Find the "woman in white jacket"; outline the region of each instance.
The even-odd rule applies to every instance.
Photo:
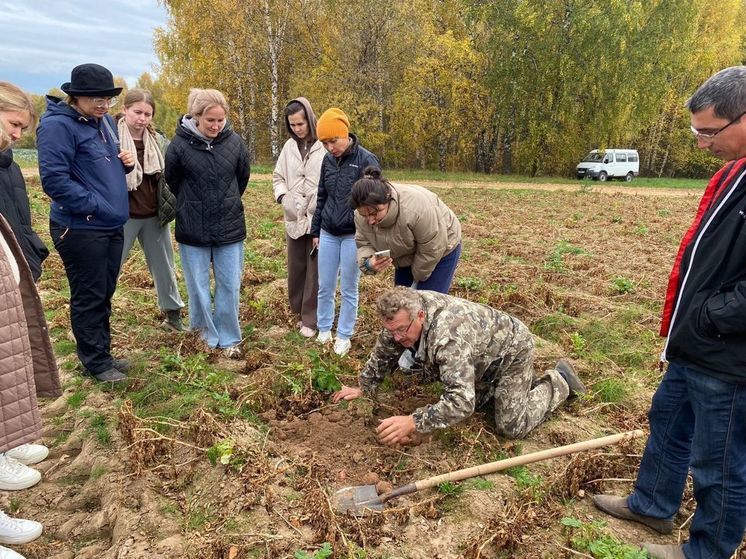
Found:
[[[316,332],[318,281],[316,254],[310,233],[311,222],[314,214],[321,166],[325,153],[323,146],[316,138],[316,117],[308,100],[302,96],[288,103],[285,110],[286,127],[290,137],[283,147],[273,173],[273,188],[275,200],[283,205],[288,251],[288,295],[291,311],[300,317],[297,327],[304,337],[313,337]]]

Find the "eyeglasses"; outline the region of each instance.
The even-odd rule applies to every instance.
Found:
[[[746,115],[746,111],[745,111],[739,115],[725,125],[714,132],[710,133],[703,133],[698,131],[694,126],[689,126],[696,139],[700,139],[706,141],[712,141],[714,137],[726,129],[730,126],[738,121],[745,115]]]
[[[358,208],[358,213],[361,217],[366,218],[377,216],[381,213],[388,208],[388,204],[383,204],[379,206],[363,206],[368,209],[364,214],[361,210],[364,208]]]
[[[105,97],[103,98],[97,97],[92,98],[93,105],[98,108],[111,107],[115,106],[118,102],[118,97]]]
[[[415,317],[410,321],[409,325],[405,328],[401,327],[393,330],[388,330],[392,335],[398,338],[402,338],[406,336],[412,325],[417,317]]]

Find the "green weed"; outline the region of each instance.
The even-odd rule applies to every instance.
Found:
[[[589,553],[596,559],[648,559],[648,553],[637,547],[623,543],[603,531],[606,525],[603,521],[594,521],[590,523],[584,523],[573,517],[563,517],[560,522],[570,537],[570,542],[573,549],[582,553]]]
[[[495,482],[479,477],[465,481],[463,485],[468,489],[481,490],[489,490],[495,487]]]
[[[569,336],[573,351],[575,355],[580,356],[585,355],[587,348],[587,341],[580,332],[572,332]]]
[[[73,409],[78,409],[82,406],[86,399],[87,393],[81,390],[78,390],[69,396],[66,401],[68,408]]]
[[[317,351],[310,351],[309,355],[312,361],[311,376],[313,388],[320,392],[329,393],[341,390],[342,384],[338,378],[342,371],[339,365],[333,363],[325,362]]]
[[[312,554],[300,550],[295,552],[293,557],[296,559],[327,559],[333,556],[333,550],[331,546],[328,542],[324,542],[322,546]]]
[[[635,289],[635,283],[631,280],[627,278],[619,276],[615,278],[612,282],[612,287],[615,292],[621,294],[632,293]]]
[[[563,272],[565,265],[564,258],[566,254],[575,255],[582,255],[587,253],[584,249],[575,246],[566,241],[562,240],[559,241],[554,250],[544,264],[544,269],[553,272]]]
[[[628,394],[628,389],[621,380],[614,378],[602,379],[594,385],[593,388],[599,400],[608,403],[618,403],[624,401]]]
[[[464,487],[456,482],[446,481],[439,484],[437,488],[438,492],[448,496],[455,496],[460,494],[464,491]]]
[[[111,442],[111,436],[108,425],[107,418],[105,415],[99,413],[92,415],[90,422],[90,428],[95,433],[97,441],[104,446],[108,446]]]
[[[107,472],[107,470],[105,466],[101,465],[97,465],[91,470],[90,477],[90,481],[94,481],[98,479]]]
[[[211,447],[207,450],[207,457],[213,466],[219,464],[226,465],[230,464],[234,456],[234,442],[229,439],[223,439]]]
[[[478,291],[483,287],[483,283],[482,279],[475,277],[457,277],[455,282],[456,286],[467,291]]]

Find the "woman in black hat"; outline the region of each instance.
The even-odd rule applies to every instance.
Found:
[[[50,216],[50,234],[65,267],[70,287],[70,309],[72,330],[77,343],[77,353],[87,373],[100,381],[115,382],[125,380],[129,364],[124,360],[114,360],[110,352],[110,330],[111,298],[115,290],[123,244],[123,226],[129,216],[128,195],[125,176],[134,166],[134,154],[121,150],[114,120],[107,114],[122,89],[115,86],[111,71],[97,64],[84,64],[73,68],[70,81],[60,86],[67,96],[64,100],[47,96],[47,111],[42,117],[36,134],[42,187],[52,201]]]

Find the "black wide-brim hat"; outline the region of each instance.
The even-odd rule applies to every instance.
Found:
[[[71,81],[63,84],[59,87],[68,95],[73,96],[100,97],[112,97],[120,94],[123,88],[115,86],[112,73],[106,68],[100,65],[91,63],[87,63],[75,67],[71,73]]]

